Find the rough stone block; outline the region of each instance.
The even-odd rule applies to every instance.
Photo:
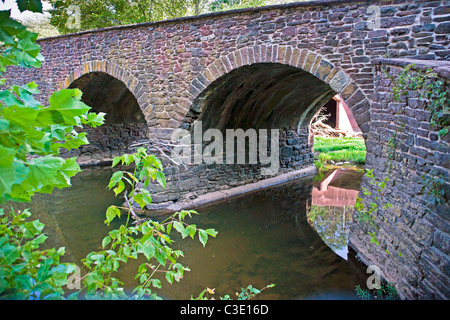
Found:
[[[321,60],[314,74],[316,76],[320,79],[324,81],[327,78],[331,71],[334,67],[331,63],[324,60]]]
[[[341,70],[336,73],[336,75],[330,80],[329,85],[338,93],[340,93],[350,82],[350,78]]]
[[[305,61],[303,65],[303,69],[308,72],[310,72],[312,67],[313,67],[315,61],[317,56],[314,53],[310,52],[309,52],[305,59]]]

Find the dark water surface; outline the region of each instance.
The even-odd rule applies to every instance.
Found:
[[[205,248],[198,240],[186,239],[177,241],[175,247],[184,251],[185,258],[179,261],[190,268],[180,283],[170,284],[164,281],[158,295],[168,299],[189,299],[192,294],[195,298],[205,287],[214,288],[218,295],[231,295],[250,284],[259,289],[273,282],[276,286],[263,292],[258,299],[355,299],[354,289],[356,285],[365,283],[367,276],[363,267],[347,251],[348,225],[351,221],[352,206],[332,206],[312,205],[313,187],[319,190],[321,182],[334,173],[332,169],[318,181],[313,182],[311,177],[244,195],[197,209],[200,214],[186,222],[196,224],[200,228],[215,228],[219,233],[216,238],[210,238]],[[66,261],[78,262],[90,252],[101,249],[101,241],[108,231],[119,226],[120,221],[116,221],[109,227],[104,224],[106,207],[122,203],[106,187],[112,173],[110,169],[87,169],[72,179],[73,187],[56,191],[51,195],[39,195],[32,203],[33,214],[46,224],[45,232],[49,235],[47,246],[66,247]],[[360,170],[347,169],[336,175],[334,188],[358,191],[362,175]],[[137,261],[124,266],[121,276],[128,287],[132,288],[137,267],[143,261]],[[329,178],[326,187],[332,191],[333,182]]]

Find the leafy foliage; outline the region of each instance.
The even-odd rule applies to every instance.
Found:
[[[432,68],[428,68],[425,72],[414,71],[416,64],[410,64],[403,69],[398,76],[392,76],[385,70],[383,70],[386,75],[392,82],[393,101],[400,101],[402,97],[408,96],[410,90],[416,91],[420,94],[420,98],[424,100],[426,104],[426,109],[431,113],[430,122],[432,125],[440,128],[439,134],[442,138],[448,134],[450,125],[450,99],[448,85],[443,79],[439,78],[437,74]]]
[[[441,139],[442,139],[449,133],[450,123],[450,97],[448,88],[449,84],[444,80],[438,77],[437,73],[431,68],[421,71],[416,71],[416,64],[409,64],[398,75],[394,76],[390,75],[386,69],[382,69],[387,78],[391,79],[392,91],[392,95],[391,99],[398,102],[404,99],[408,102],[408,96],[410,91],[417,92],[419,97],[425,104],[425,108],[430,114],[430,124],[436,128]],[[425,170],[427,171],[421,175],[423,182],[422,192],[427,196],[426,208],[431,209],[445,203],[448,197],[445,190],[443,175],[433,168]],[[400,126],[399,132],[395,131],[393,135],[389,140],[389,159],[393,161],[395,148],[398,142],[397,134],[406,127],[404,122]],[[400,107],[396,114],[401,114],[406,112]],[[391,162],[389,162],[388,173],[390,169]]]
[[[63,159],[58,156],[60,147],[70,150],[88,143],[85,133],[78,133],[74,127],[82,128],[84,124],[94,127],[102,124],[104,120],[104,114],[89,113],[90,107],[80,101],[82,92],[77,89],[67,89],[56,92],[49,98],[49,106],[44,106],[32,96],[39,93],[36,83],[32,82],[21,86],[13,85],[0,91],[0,203],[10,200],[15,201],[29,201],[32,195],[37,192],[50,193],[55,187],[60,188],[70,186],[70,178],[80,170],[74,159]],[[0,11],[0,40],[4,43],[0,60],[0,72],[4,72],[8,66],[39,67],[43,58],[39,52],[40,48],[35,42],[37,35],[26,30],[24,26],[9,17],[10,11]],[[39,8],[33,0],[26,4],[19,3],[19,7],[35,10]],[[6,80],[0,80],[0,85],[6,88]]]
[[[22,12],[28,10],[28,11],[37,12],[42,12],[42,5],[41,0],[17,0],[17,4],[20,11]]]
[[[32,195],[37,192],[50,193],[55,187],[60,188],[70,186],[70,178],[80,171],[75,158],[65,159],[58,156],[60,147],[70,150],[89,143],[85,133],[79,133],[73,128],[76,126],[82,128],[84,124],[95,127],[103,123],[104,114],[88,113],[90,107],[80,101],[82,92],[77,89],[67,89],[56,92],[49,98],[50,105],[45,107],[33,98],[33,94],[38,93],[37,86],[34,82],[21,86],[13,86],[9,89],[0,91],[0,148],[2,156],[0,158],[0,201],[10,200],[17,201],[30,201]]]
[[[44,226],[39,220],[28,221],[31,214],[28,210],[21,212],[15,212],[5,213],[3,209],[0,210],[0,299],[62,299],[64,293],[62,286],[66,284],[68,275],[71,270],[69,265],[61,264],[59,260],[64,253],[64,247],[57,250],[53,249],[39,250],[39,248],[45,241],[48,237],[41,232]]]
[[[377,231],[379,227],[378,223],[376,222],[377,214],[380,208],[376,202],[372,201],[368,205],[364,201],[365,197],[371,196],[372,192],[368,189],[363,187],[363,197],[358,196],[356,200],[355,207],[357,211],[356,216],[359,221],[367,224],[369,229],[367,233],[370,237],[370,242],[380,247],[380,243],[377,237]],[[389,180],[388,176],[378,182],[373,173],[373,169],[368,169],[370,170],[366,170],[366,175],[369,179],[369,183],[374,186],[374,189],[377,195],[374,198],[375,201],[380,201],[385,196],[387,183]],[[383,210],[387,210],[393,207],[391,203],[387,202],[381,207]],[[385,250],[386,254],[390,254],[387,248]],[[398,251],[398,254],[401,258],[402,253]],[[383,219],[381,216],[377,219]],[[385,223],[387,221],[385,217],[384,219]]]
[[[127,166],[134,166],[133,172],[125,171],[116,171],[111,177],[108,188],[113,190],[116,195],[123,195],[127,206],[123,207],[111,206],[107,209],[105,223],[108,224],[116,218],[120,218],[124,211],[127,216],[127,222],[109,233],[102,241],[103,251],[90,253],[82,262],[87,269],[87,275],[82,278],[83,285],[80,292],[88,298],[115,299],[158,299],[157,293],[152,292],[152,288],[161,289],[161,281],[153,276],[158,273],[163,273],[165,279],[168,283],[179,282],[183,277],[185,271],[189,271],[189,268],[179,263],[178,259],[184,255],[182,251],[171,248],[174,240],[170,237],[172,230],[176,230],[181,235],[183,239],[189,236],[194,239],[196,235],[204,247],[210,236],[215,237],[218,233],[213,229],[200,229],[195,225],[190,225],[185,222],[186,218],[198,213],[191,210],[178,212],[162,221],[140,218],[135,212],[134,203],[138,204],[141,210],[151,203],[151,196],[146,188],[151,183],[156,182],[165,187],[166,181],[162,171],[161,161],[154,156],[147,153],[145,148],[140,148],[133,154],[127,154],[114,158],[113,167],[119,164]],[[139,285],[135,287],[130,295],[124,292],[123,283],[112,275],[119,270],[120,264],[127,263],[129,259],[137,259],[140,257],[145,258],[143,263],[139,265],[135,278],[139,280]],[[130,216],[134,219],[134,226],[130,225]]]
[[[35,42],[37,35],[26,30],[25,26],[14,20],[10,16],[10,10],[6,11],[0,11],[0,43],[4,44],[0,50],[0,73],[6,72],[6,66],[17,65],[28,67],[40,67],[43,58],[39,51],[40,47]]]
[[[80,170],[75,158],[65,159],[58,156],[60,148],[72,149],[88,143],[85,133],[78,133],[73,127],[86,125],[97,126],[103,123],[103,114],[88,113],[90,108],[80,101],[81,90],[62,90],[53,94],[48,106],[44,106],[32,96],[38,93],[37,85],[33,82],[20,86],[12,85],[6,89],[6,80],[0,80],[0,84],[3,88],[0,92],[0,203],[7,201],[29,201],[36,192],[51,192],[55,187],[62,188],[70,185],[70,178]],[[39,250],[40,245],[44,243],[47,237],[42,232],[44,225],[37,220],[30,220],[31,214],[28,210],[16,212],[11,208],[10,213],[0,209],[0,298],[5,299],[55,299],[64,297],[62,287],[66,282],[71,267],[60,263],[58,258],[64,254],[64,248],[57,250],[53,249]],[[10,18],[10,11],[0,11],[0,39],[2,46],[0,57],[0,76],[9,66],[39,67],[43,58],[39,52],[40,48],[35,42],[37,35],[26,30],[24,26]],[[18,0],[20,10],[41,11],[40,1],[24,1]]]
[[[73,127],[96,126],[103,124],[104,114],[87,113],[90,108],[80,101],[82,93],[76,89],[67,89],[56,92],[49,98],[49,106],[44,106],[32,97],[38,92],[34,82],[21,86],[13,86],[0,92],[0,174],[0,201],[29,201],[34,193],[51,192],[55,187],[62,188],[70,185],[70,178],[80,171],[76,158],[64,159],[58,156],[60,148],[72,149],[88,143],[85,133],[78,133]],[[129,258],[135,259],[142,253],[149,263],[154,258],[159,266],[147,263],[140,266],[138,273],[141,284],[134,292],[137,299],[146,296],[157,298],[147,286],[160,287],[160,281],[151,276],[170,261],[164,276],[168,282],[180,281],[187,268],[175,261],[182,255],[181,251],[170,249],[170,229],[174,228],[184,236],[194,237],[197,232],[200,242],[205,246],[209,236],[216,236],[217,232],[211,229],[203,230],[183,223],[186,215],[192,215],[194,211],[182,211],[161,224],[153,221],[144,221],[133,227],[124,224],[118,229],[111,231],[102,243],[106,250],[89,254],[82,262],[89,272],[83,277],[83,292],[87,297],[104,298],[127,298],[119,280],[111,276],[122,262],[127,262]],[[0,236],[0,272],[2,276],[0,294],[2,298],[32,299],[53,298],[64,298],[63,285],[67,284],[67,275],[76,269],[75,265],[59,264],[59,257],[64,253],[64,249],[39,251],[39,246],[47,237],[41,233],[44,226],[38,221],[26,221],[32,215],[27,211],[17,214],[13,210],[5,216],[3,209]],[[141,148],[134,154],[117,157],[112,164],[136,165],[134,172],[123,171],[117,172],[112,176],[109,186],[118,195],[123,192],[128,205],[128,218],[133,212],[131,203],[138,203],[143,207],[151,202],[151,197],[146,188],[151,181],[156,181],[165,187],[165,179],[160,161]],[[111,206],[106,213],[106,224],[119,216],[122,208]],[[23,48],[20,44],[23,39],[13,32],[10,39],[12,47]],[[131,186],[131,192],[125,188],[125,182]],[[32,53],[38,62],[38,51]],[[77,297],[80,292],[72,293],[71,298]],[[137,183],[142,183],[142,188],[137,188]],[[34,41],[34,37],[24,37]],[[148,268],[153,270],[150,276]],[[26,239],[31,240],[23,244]]]
[[[215,0],[210,3],[210,10],[214,12],[221,11],[237,9],[245,8],[250,7],[257,7],[265,5],[267,1],[263,0]]]
[[[63,34],[78,31],[71,29],[67,23],[71,13],[70,6],[78,6],[81,14],[81,30],[88,30],[113,26],[164,20],[177,18],[189,15],[197,15],[211,11],[218,11],[249,7],[260,6],[266,3],[262,0],[216,0],[211,3],[207,0],[135,0],[131,1],[127,0],[92,0],[88,1],[80,0],[48,0],[53,5],[53,9],[49,10],[51,17],[50,23],[57,28]]]
[[[86,30],[126,24],[149,21],[160,18],[156,12],[151,7],[152,1],[146,0],[140,0],[131,2],[124,0],[107,0],[109,1],[97,0],[88,1],[76,0],[63,1],[57,0],[49,0],[53,7],[49,11],[51,15],[50,23],[57,28],[63,34],[78,31],[70,28],[72,27],[68,23],[69,19],[74,13],[71,6],[77,6],[81,15],[80,20],[81,24],[80,26],[81,30]]]
[[[429,209],[440,205],[446,202],[445,184],[445,180],[443,174],[436,171],[436,170],[432,169],[427,173],[424,173],[421,177],[423,181],[423,185],[421,190],[428,196],[426,205]]]
[[[390,283],[387,283],[387,284],[383,286],[383,285],[378,289],[374,289],[370,291],[364,290],[362,289],[360,285],[355,286],[355,291],[358,298],[362,300],[398,300],[399,298],[397,291],[394,284]]]
[[[87,30],[113,26],[155,21],[180,17],[185,15],[188,11],[190,3],[199,1],[181,0],[136,0],[132,1],[124,0],[93,0],[89,1],[79,0],[69,0],[67,1],[53,0],[48,1],[53,5],[53,9],[49,10],[51,17],[50,23],[57,28],[62,34],[77,31],[70,28],[67,23],[71,13],[70,6],[78,6],[81,14],[81,30]]]
[[[237,300],[250,300],[261,293],[263,291],[269,288],[271,288],[275,286],[275,284],[270,284],[261,289],[254,288],[252,285],[249,285],[245,288],[241,288],[241,292],[236,292]],[[191,295],[191,300],[214,300],[215,290],[215,289],[206,288],[201,292],[197,298],[193,298]],[[230,295],[227,295],[219,297],[220,300],[232,300]]]

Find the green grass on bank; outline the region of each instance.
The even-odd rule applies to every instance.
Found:
[[[330,163],[330,160],[337,162],[341,162],[348,161],[357,164],[365,164],[366,150],[365,144],[363,138],[352,138],[348,137],[336,138],[327,138],[316,136],[314,139],[314,151],[316,155],[316,159],[320,160],[323,163]]]

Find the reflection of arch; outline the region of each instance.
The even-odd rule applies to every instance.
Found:
[[[321,206],[335,206],[339,207],[348,206],[355,206],[356,198],[359,192],[359,182],[357,187],[348,182],[348,180],[354,178],[355,181],[360,181],[360,177],[361,173],[352,170],[336,169],[316,187],[313,187],[312,196],[312,205]],[[342,187],[340,184],[341,179],[347,180]]]
[[[191,110],[201,112],[206,104],[208,97],[213,94],[215,89],[219,86],[223,87],[235,84],[235,91],[240,89],[235,80],[239,78],[236,74],[241,73],[243,83],[245,87],[245,78],[257,74],[253,80],[257,81],[259,77],[273,73],[281,75],[279,80],[285,82],[276,90],[281,91],[283,87],[289,85],[289,77],[294,78],[304,77],[303,86],[291,87],[291,93],[284,92],[288,98],[283,101],[281,96],[279,103],[292,103],[291,99],[296,95],[298,100],[294,103],[301,102],[301,95],[308,93],[312,88],[306,84],[313,82],[316,86],[320,86],[315,95],[310,95],[309,100],[304,103],[306,107],[295,121],[299,120],[299,126],[303,127],[308,126],[311,119],[320,107],[335,94],[340,94],[349,106],[359,126],[363,132],[367,133],[369,122],[369,102],[365,95],[344,71],[324,59],[319,55],[313,52],[288,46],[268,45],[256,45],[238,49],[226,55],[220,56],[192,81],[185,95],[191,104]],[[298,115],[292,106],[283,116],[292,121],[282,121],[275,116],[271,117],[272,124],[287,125],[292,126],[294,117]],[[242,101],[251,94],[251,87],[239,97]],[[253,116],[258,113],[254,110],[249,109]],[[277,107],[277,112],[283,113],[283,109]],[[262,83],[260,88],[264,89]],[[260,102],[264,102],[262,97]],[[223,115],[225,110],[221,110]]]

